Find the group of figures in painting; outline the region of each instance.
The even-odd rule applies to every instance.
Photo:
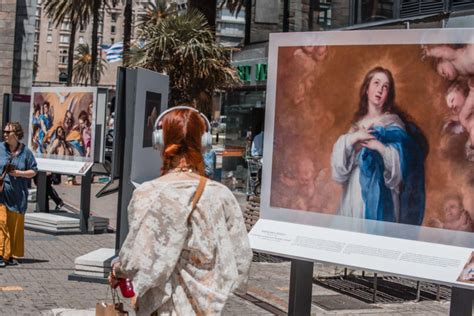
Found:
[[[410,98],[406,97],[399,104],[396,78],[404,76],[399,65],[389,59],[396,59],[401,47],[360,48],[360,55],[375,56],[380,60],[368,62],[373,65],[357,71],[364,74],[361,81],[356,81],[358,98],[357,107],[350,106],[353,110],[349,128],[344,130],[339,120],[344,114],[331,106],[348,106],[335,97],[329,95],[329,89],[337,89],[327,84],[324,96],[317,89],[324,85],[319,79],[327,79],[329,68],[336,72],[343,67],[336,62],[349,52],[344,47],[328,46],[306,46],[298,48],[284,48],[295,66],[312,65],[314,74],[303,72],[299,74],[302,78],[291,101],[294,110],[300,109],[299,118],[294,119],[286,108],[291,103],[285,103],[286,92],[279,91],[287,88],[277,88],[277,102],[274,159],[277,168],[283,169],[279,175],[273,175],[273,185],[277,193],[272,192],[271,203],[275,206],[328,213],[355,218],[426,226],[470,232],[474,232],[474,223],[471,217],[473,202],[469,192],[473,191],[474,181],[474,44],[448,44],[418,45],[409,49],[418,53],[418,57],[411,56],[421,70],[431,69],[437,85],[426,83],[425,91],[418,90],[418,94],[442,94],[436,102],[440,103],[440,109],[430,109],[430,100],[425,100],[424,111],[445,113],[429,119],[422,117],[421,110],[405,103]],[[464,169],[463,182],[458,184],[446,183],[443,190],[438,189],[439,184],[427,183],[427,165],[431,176],[441,171],[432,168],[441,162],[433,162],[434,156],[451,168],[450,158]],[[286,141],[285,137],[295,139],[299,146],[305,148],[326,148],[328,152],[318,151],[318,158],[327,157],[330,163],[308,159],[303,152],[299,165],[283,167],[280,161],[285,154],[298,152]],[[329,178],[340,187],[340,199],[336,202],[332,184],[328,183]],[[279,84],[292,77],[285,69],[278,74]],[[410,91],[407,82],[420,79],[405,77],[401,85],[405,94]],[[292,136],[288,131],[289,124],[284,119],[296,124],[298,129]],[[312,131],[304,131],[306,117],[313,120]],[[456,151],[456,158],[451,143],[462,143],[462,151]],[[344,131],[333,138],[332,145],[326,145],[338,130]],[[398,68],[395,77],[392,68]],[[374,51],[380,49],[379,57]],[[290,196],[294,187],[296,194]],[[431,210],[435,204],[438,210]],[[334,207],[334,212],[327,206]],[[441,126],[437,131],[435,125]]]
[[[48,155],[81,157],[91,157],[92,131],[93,113],[95,106],[92,93],[82,92],[61,92],[37,92],[33,94],[32,114],[31,125],[31,147],[34,153],[38,155]]]

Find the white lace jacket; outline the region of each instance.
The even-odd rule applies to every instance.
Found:
[[[240,206],[229,189],[222,184],[209,180],[197,206],[188,219],[191,209],[191,202],[199,181],[190,179],[169,181],[159,178],[144,184],[135,190],[128,209],[130,230],[119,255],[120,265],[117,272],[133,280],[135,292],[138,296],[138,315],[149,315],[154,312],[160,315],[220,315],[230,293],[246,280],[251,261],[252,255]]]

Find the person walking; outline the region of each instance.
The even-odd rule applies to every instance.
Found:
[[[59,174],[54,173],[50,174],[47,174],[46,179],[46,209],[40,211],[48,212],[50,211],[49,206],[49,200],[52,199],[56,205],[54,211],[60,211],[64,205],[64,203],[58,193],[53,186],[53,184],[60,184],[61,179],[61,175]],[[38,186],[38,182],[37,177],[36,175],[33,179],[35,185]]]
[[[3,184],[3,188],[0,193],[0,267],[19,264],[17,259],[24,256],[24,215],[27,209],[28,187],[28,179],[33,178],[37,172],[37,164],[33,153],[20,141],[23,137],[24,133],[20,123],[16,122],[11,122],[6,124],[3,131],[4,142],[0,143],[0,169],[4,175]]]
[[[155,128],[162,123],[162,137],[159,145],[163,159],[162,176],[145,183],[135,190],[128,209],[130,230],[118,256],[118,260],[113,264],[109,282],[111,286],[116,286],[118,277],[132,279],[136,298],[136,311],[138,316],[145,315],[220,315],[230,294],[246,281],[252,257],[252,252],[249,243],[241,209],[236,199],[230,190],[222,184],[205,178],[202,151],[202,137],[205,132],[205,125],[200,113],[192,107],[179,107],[165,112],[158,118]]]

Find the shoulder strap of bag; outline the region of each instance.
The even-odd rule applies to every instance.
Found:
[[[198,203],[205,188],[206,182],[207,182],[207,178],[203,176],[201,176],[199,182],[197,189],[193,197],[192,202],[192,209],[193,211],[196,207],[197,203]]]

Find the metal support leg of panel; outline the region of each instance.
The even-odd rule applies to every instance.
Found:
[[[416,297],[415,301],[418,302],[420,302],[421,298],[421,285],[420,281],[417,281],[416,286]]]
[[[41,172],[41,171],[37,173],[36,189],[37,187],[36,200],[36,212],[49,212],[49,206],[47,194],[47,176],[46,172]]]
[[[81,187],[80,210],[80,229],[82,233],[88,233],[88,222],[90,214],[91,187],[92,174],[90,170],[81,178]]]
[[[450,316],[473,316],[473,307],[474,291],[462,288],[452,287],[451,299],[450,312]]]
[[[309,262],[297,260],[292,260],[291,265],[290,287],[289,300],[288,315],[293,316],[299,316],[310,315],[311,311],[312,293],[313,262]]]
[[[373,284],[373,297],[372,299],[373,303],[376,303],[377,301],[378,282],[378,277],[377,273],[374,273]]]

